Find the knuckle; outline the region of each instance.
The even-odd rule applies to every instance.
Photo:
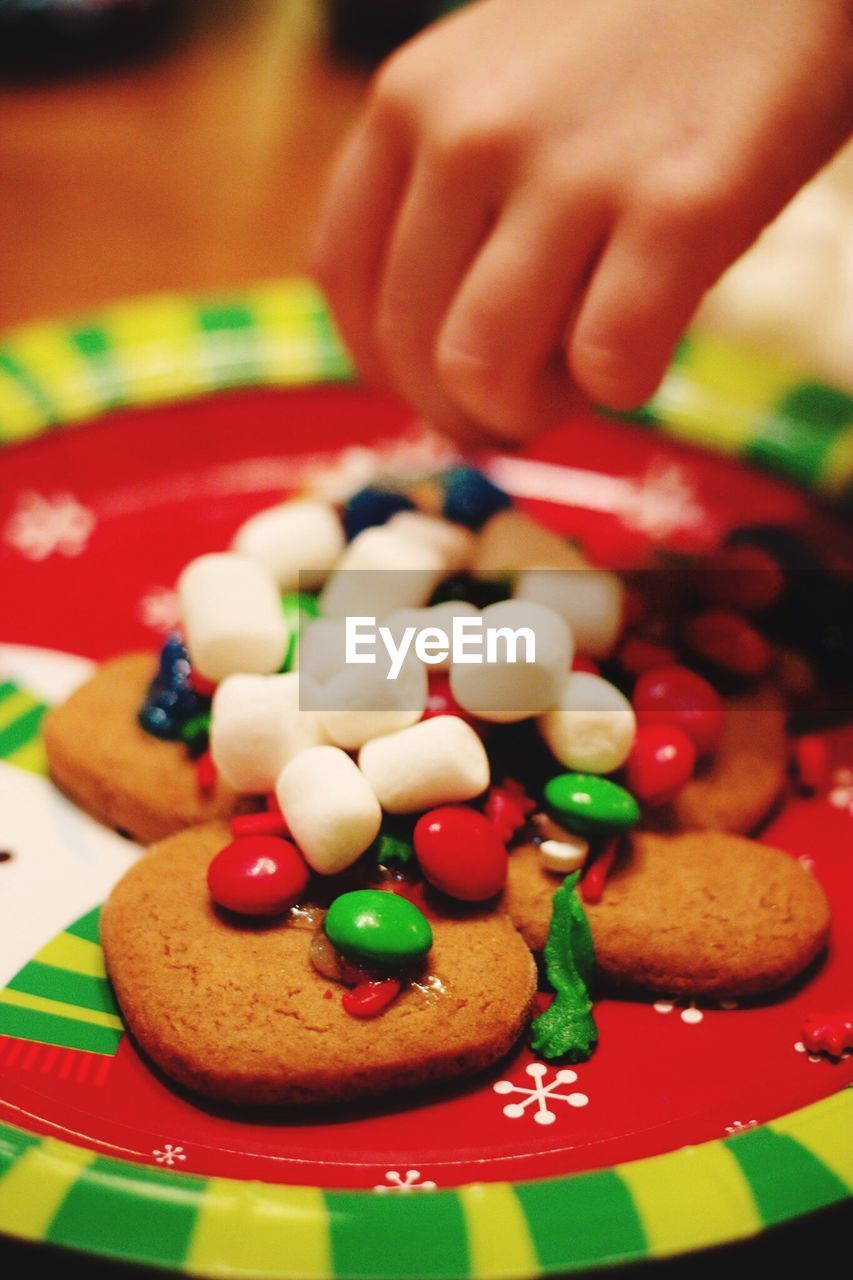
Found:
[[[738,193],[733,183],[726,179],[721,170],[706,166],[679,165],[659,172],[640,194],[640,205],[649,221],[676,230],[701,232],[704,228],[717,225],[726,219],[738,200]]]

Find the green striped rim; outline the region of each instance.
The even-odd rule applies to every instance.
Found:
[[[263,282],[233,294],[195,298],[171,293],[115,304],[76,322],[50,321],[23,326],[0,339],[0,445],[32,437],[53,427],[75,423],[121,406],[139,406],[176,401],[232,387],[307,385],[352,378],[353,369],[320,292],[306,279]],[[853,489],[853,397],[804,376],[795,365],[694,333],[681,342],[669,372],[657,394],[641,411],[628,417],[684,441],[732,455],[818,491],[839,495]]]
[[[54,1243],[96,1254],[204,1275],[346,1278],[350,1280],[445,1280],[472,1277],[512,1280],[672,1254],[743,1238],[808,1211],[840,1202],[853,1191],[853,1093],[848,1090],[740,1135],[600,1171],[530,1182],[482,1184],[396,1196],[362,1191],[331,1191],[196,1176],[114,1159],[50,1138],[40,1138],[9,1125],[0,1125],[0,1229],[23,1238]]]

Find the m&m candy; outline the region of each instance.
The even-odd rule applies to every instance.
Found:
[[[336,949],[360,964],[391,970],[409,966],[423,959],[432,945],[432,930],[422,911],[408,899],[387,891],[375,889],[361,889],[342,894],[333,901],[324,918],[323,927],[326,936]]]
[[[646,724],[639,727],[626,767],[628,787],[640,801],[651,804],[664,803],[691,778],[696,761],[696,748],[691,738],[675,724]]]
[[[291,842],[272,835],[243,835],[235,839],[213,858],[208,868],[207,881],[211,896],[217,905],[238,913],[253,916],[271,916],[280,914],[295,903],[308,887],[310,871],[301,854]]]
[[[637,681],[632,700],[639,726],[654,724],[674,724],[690,737],[700,755],[713,751],[719,745],[724,725],[724,711],[720,697],[711,684],[701,676],[685,667],[674,664],[645,671]]]
[[[508,859],[505,847],[493,822],[479,811],[462,806],[449,805],[436,808],[420,817],[414,831],[414,848],[423,875],[433,886],[449,896],[465,901],[484,901],[496,895],[503,887],[506,879]]]

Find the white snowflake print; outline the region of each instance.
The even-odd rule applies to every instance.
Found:
[[[735,1135],[746,1131],[757,1126],[757,1122],[754,1118],[745,1122],[739,1120],[735,1120],[729,1125],[725,1126],[725,1132],[731,1135]]]
[[[626,502],[624,516],[626,524],[651,537],[666,537],[677,530],[694,527],[702,523],[705,513],[685,470],[679,464],[654,464],[636,484],[630,499]]]
[[[75,558],[83,553],[96,526],[95,513],[82,505],[70,492],[59,492],[47,497],[30,490],[20,494],[15,510],[3,530],[4,540],[31,561],[40,562],[56,553]]]
[[[681,1009],[679,1014],[681,1021],[688,1025],[699,1025],[704,1019],[704,1012],[697,1007],[695,1001],[690,1001]],[[654,1002],[653,1009],[660,1014],[671,1014],[676,1006],[676,1001],[662,1000]]]
[[[533,1088],[516,1085],[508,1080],[500,1080],[493,1085],[494,1092],[501,1095],[517,1094],[523,1097],[524,1101],[507,1103],[503,1108],[503,1115],[510,1119],[517,1119],[523,1116],[527,1108],[535,1104],[537,1109],[532,1113],[534,1122],[541,1125],[550,1125],[556,1121],[558,1115],[547,1106],[549,1102],[559,1100],[574,1108],[585,1107],[589,1101],[588,1095],[580,1092],[564,1093],[557,1092],[557,1086],[576,1083],[578,1077],[576,1072],[567,1068],[557,1070],[552,1081],[546,1085],[545,1081],[550,1069],[545,1063],[534,1062],[525,1067],[526,1074],[533,1080]]]
[[[848,815],[853,816],[853,769],[841,768],[834,772],[832,778],[832,788],[828,795],[828,802],[834,807],[846,811]]]
[[[176,629],[181,621],[181,608],[177,592],[163,586],[156,586],[149,589],[139,602],[139,616],[144,625],[158,632],[167,633]]]
[[[814,859],[804,854],[797,857],[797,860],[802,867],[809,873],[813,872],[816,865]]]
[[[422,1178],[419,1170],[409,1169],[403,1175],[397,1170],[390,1170],[385,1173],[386,1183],[375,1185],[372,1189],[378,1193],[407,1193],[415,1191],[436,1189],[436,1182]]]
[[[169,1143],[165,1143],[163,1149],[156,1149],[151,1152],[157,1163],[171,1167],[176,1163],[185,1161],[187,1157],[182,1146]]]

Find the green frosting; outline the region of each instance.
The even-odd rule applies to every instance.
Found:
[[[592,1004],[588,989],[593,977],[594,953],[590,929],[576,887],[580,872],[566,878],[553,897],[552,915],[544,953],[547,976],[557,994],[548,1009],[534,1020],[531,1026],[531,1045],[534,1051],[547,1059],[565,1058],[572,1063],[587,1060],[597,1042],[598,1034],[592,1014]]]

